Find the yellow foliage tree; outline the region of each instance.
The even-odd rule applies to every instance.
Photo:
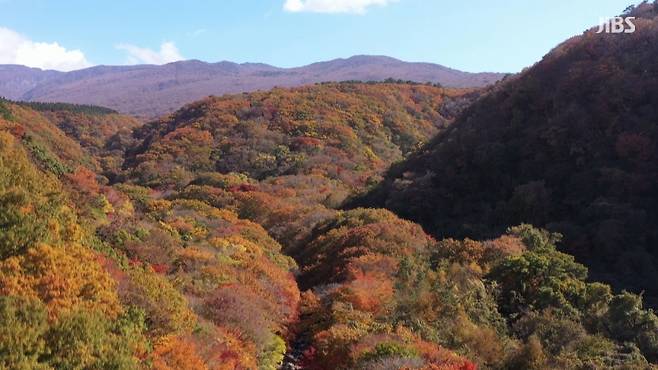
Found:
[[[166,336],[159,340],[154,349],[153,354],[153,370],[208,370],[203,361],[199,356],[195,347],[190,341],[180,337],[170,336]]]
[[[0,294],[37,298],[45,303],[51,318],[57,317],[61,313],[74,309],[97,310],[111,317],[115,317],[122,311],[115,289],[114,282],[95,260],[91,252],[76,244],[71,245],[65,248],[56,248],[46,244],[40,244],[21,255],[12,257],[0,262]]]

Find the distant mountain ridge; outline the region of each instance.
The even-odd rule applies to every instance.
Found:
[[[506,74],[498,73],[469,73],[430,63],[411,63],[384,56],[354,56],[346,59],[338,59],[292,68],[281,68],[259,63],[246,63],[240,64],[229,62],[208,63],[195,60],[176,62],[163,65],[109,66],[98,66],[70,72],[47,71],[16,65],[0,65],[0,95],[13,100],[74,103],[105,106],[123,113],[146,117],[153,117],[174,111],[183,105],[208,96],[270,89],[277,86],[289,87],[328,81],[358,80],[363,81],[380,81],[390,78],[420,82],[430,82],[452,87],[482,87],[500,80]]]

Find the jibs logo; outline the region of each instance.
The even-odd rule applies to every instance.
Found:
[[[632,22],[637,18],[633,17],[615,17],[609,20],[601,17],[600,25],[597,34],[606,33],[620,34],[621,33],[634,33],[636,29],[636,25]]]

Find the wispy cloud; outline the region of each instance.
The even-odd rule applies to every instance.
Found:
[[[283,7],[285,11],[294,12],[304,12],[327,13],[345,13],[362,14],[366,12],[369,7],[374,6],[385,6],[399,0],[286,0]]]
[[[69,50],[60,45],[56,42],[49,43],[45,42],[35,42],[13,30],[6,28],[0,27],[0,64],[19,64],[31,67],[67,71],[79,69],[91,66],[91,64],[86,58],[83,52],[79,50]]]
[[[127,60],[128,64],[136,64],[140,63],[147,64],[155,64],[160,65],[185,59],[173,42],[163,42],[160,47],[159,51],[141,47],[131,44],[124,43],[116,45],[117,49],[124,51],[128,53]]]
[[[202,28],[192,31],[187,33],[187,36],[193,38],[194,38],[198,37],[207,32],[207,30]]]

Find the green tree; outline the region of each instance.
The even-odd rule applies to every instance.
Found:
[[[44,335],[48,328],[46,308],[39,301],[16,297],[0,297],[0,368],[5,369],[35,370],[50,368],[40,361],[40,357],[47,353],[47,349]]]
[[[119,324],[126,321],[111,322],[103,315],[95,311],[78,311],[61,318],[49,331],[46,335],[49,349],[49,353],[46,357],[48,361],[54,368],[63,370],[74,369],[96,369],[100,370],[111,369],[115,370],[126,369],[133,369],[137,367],[137,362],[133,355],[131,345],[132,341],[122,336]]]
[[[579,316],[586,299],[587,285],[585,281],[588,272],[586,267],[576,262],[574,257],[557,251],[554,244],[560,237],[556,234],[551,234],[545,231],[532,228],[528,224],[509,229],[510,233],[522,239],[530,251],[518,256],[509,257],[493,268],[488,277],[498,282],[501,291],[500,298],[500,307],[502,312],[509,315],[531,309],[541,309],[553,307],[573,316]]]
[[[643,310],[642,297],[628,292],[624,292],[621,294],[614,296],[610,302],[604,325],[608,328],[610,336],[620,341],[626,341],[635,343],[648,360],[654,362],[658,361],[658,318],[652,310]]]

